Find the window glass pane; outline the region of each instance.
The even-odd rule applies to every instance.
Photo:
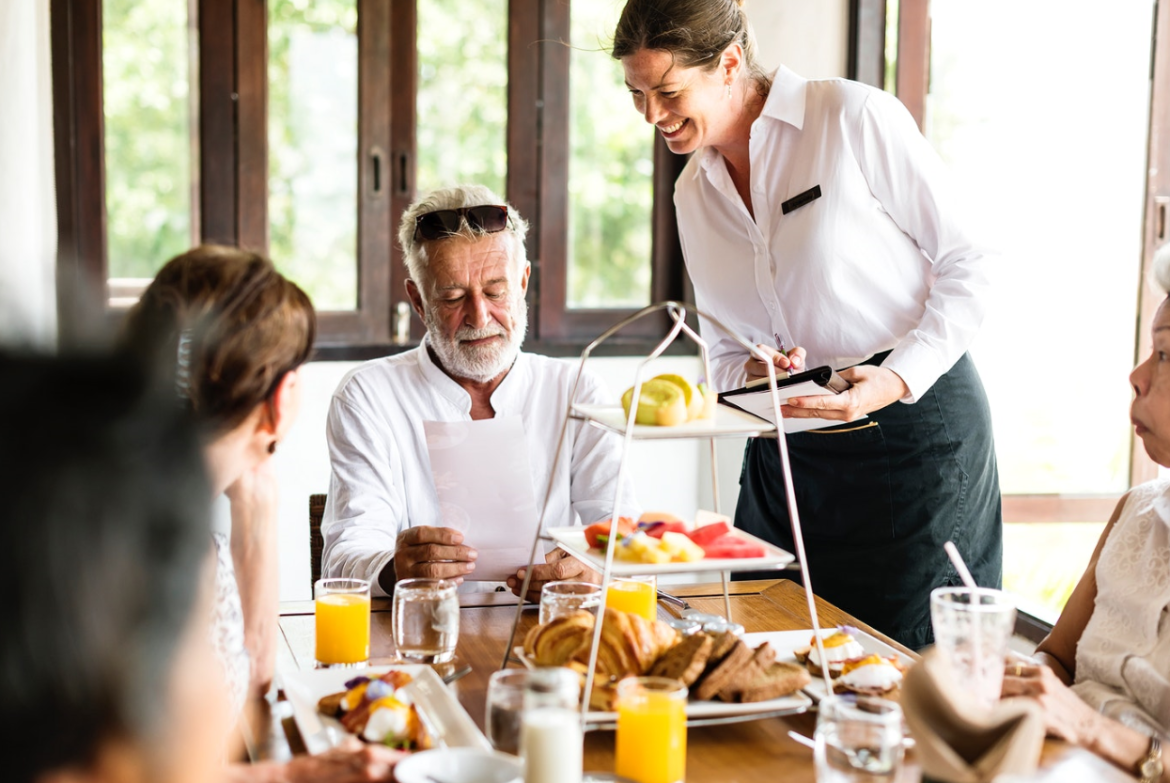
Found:
[[[883,84],[885,91],[896,94],[896,84],[899,19],[899,0],[887,0],[886,7],[886,15],[884,56],[885,64]]]
[[[1024,599],[1019,608],[1047,621],[1054,623],[1086,568],[1105,525],[1104,520],[1089,520],[1082,522],[1054,523],[1021,523],[1004,525],[1004,589]]]
[[[609,46],[624,0],[592,0],[571,5],[570,126],[568,301],[569,308],[640,307],[650,303],[653,182],[653,129],[633,107],[620,64],[609,56]]]
[[[436,188],[462,184],[483,184],[505,198],[506,161],[508,0],[418,0],[417,50],[419,74],[417,98],[417,191],[419,195]]]
[[[269,0],[269,63],[268,67],[269,135],[269,214],[270,252],[278,268],[305,289],[319,310],[353,310],[357,302],[357,79],[358,69],[356,0]]]
[[[993,304],[973,351],[991,400],[1002,488],[1008,493],[1120,493],[1127,488],[1130,443],[1128,374],[1134,363],[1136,303],[1140,272],[1148,113],[1152,0],[1110,5],[1108,35],[1101,35],[1101,5],[1093,0],[932,0],[932,91],[928,102],[927,135],[953,171],[963,207],[985,239],[1004,253],[997,267]]]
[[[112,296],[125,295],[131,302],[167,259],[188,249],[193,241],[191,179],[195,147],[189,65],[188,0],[103,0],[103,93],[108,254]]]

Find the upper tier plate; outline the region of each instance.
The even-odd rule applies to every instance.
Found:
[[[796,559],[793,555],[744,531],[733,528],[730,533],[749,542],[762,545],[767,553],[764,557],[748,558],[706,559],[690,562],[676,562],[660,564],[637,563],[614,560],[611,574],[618,577],[678,573],[692,573],[706,571],[740,571],[784,568]],[[552,528],[546,531],[563,549],[600,572],[604,570],[605,558],[603,553],[599,555],[590,549],[586,540],[583,526]]]
[[[753,436],[774,432],[775,428],[771,423],[752,415],[725,405],[716,405],[714,418],[696,420],[673,426],[634,425],[634,439],[662,439],[708,437]],[[603,429],[624,435],[627,421],[622,407],[584,404],[574,404],[572,417],[585,420]]]

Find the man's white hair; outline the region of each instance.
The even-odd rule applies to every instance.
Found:
[[[1151,268],[1151,276],[1156,286],[1165,293],[1170,294],[1170,242],[1159,247],[1155,252]]]
[[[515,264],[518,272],[523,272],[527,264],[524,242],[529,225],[513,207],[488,188],[480,185],[458,185],[453,187],[434,190],[418,199],[403,212],[398,231],[398,237],[410,278],[421,286],[427,280],[425,273],[429,265],[428,247],[436,242],[444,241],[446,237],[435,240],[415,239],[417,217],[434,211],[488,205],[506,206],[508,210],[508,225],[501,234],[507,236],[509,247],[509,257]],[[447,236],[459,236],[468,239],[478,239],[487,233],[471,228],[465,218],[455,233]]]

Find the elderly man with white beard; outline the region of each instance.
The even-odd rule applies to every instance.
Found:
[[[472,582],[477,554],[459,531],[442,526],[439,502],[430,467],[424,421],[471,421],[507,416],[521,417],[531,461],[533,490],[538,503],[545,495],[569,397],[577,372],[576,365],[519,350],[527,330],[526,292],[531,269],[523,247],[528,225],[516,211],[484,186],[462,186],[434,191],[413,203],[403,214],[398,233],[409,274],[407,289],[412,305],[428,329],[422,345],[409,351],[363,364],[344,377],[332,399],[327,429],[332,472],[324,520],[323,576],[369,579],[375,595],[390,595],[397,580],[414,577],[447,578],[495,590],[499,583]],[[549,496],[547,518],[554,525],[575,521],[585,524],[609,518],[618,476],[620,440],[572,421]],[[529,597],[537,597],[544,582],[565,579],[596,580],[597,574],[556,548],[533,571]],[[586,372],[581,379],[576,402],[605,404],[613,402],[600,381]],[[527,562],[522,562],[506,585],[518,594]],[[624,514],[636,513],[631,486],[623,486]]]

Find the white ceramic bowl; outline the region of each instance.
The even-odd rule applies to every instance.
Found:
[[[399,762],[394,771],[398,783],[516,783],[522,780],[523,768],[520,759],[503,753],[473,748],[442,748],[415,753]]]

